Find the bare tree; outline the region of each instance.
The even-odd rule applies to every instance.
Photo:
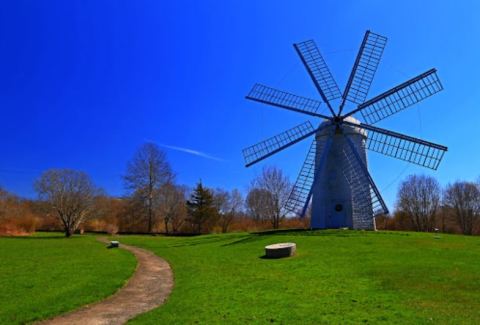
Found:
[[[218,211],[220,217],[224,215],[228,212],[229,208],[228,207],[228,202],[230,197],[230,193],[226,190],[219,188],[217,188],[213,190],[213,202],[215,206]]]
[[[238,216],[242,213],[244,212],[244,205],[245,203],[243,197],[241,193],[238,189],[234,189],[230,192],[229,205],[229,217],[225,218],[227,219],[222,222],[222,230],[223,232],[227,232],[229,226],[233,219]]]
[[[441,191],[439,183],[432,177],[424,175],[409,175],[406,180],[401,183],[398,194],[397,208],[407,214],[411,219],[412,223],[417,231],[432,231],[435,225],[435,218],[440,202]]]
[[[147,232],[152,232],[155,219],[155,207],[158,203],[159,197],[159,190],[163,184],[173,181],[174,176],[171,167],[167,160],[166,155],[158,146],[152,143],[146,143],[141,146],[127,166],[127,171],[124,177],[125,187],[135,194],[131,197],[139,198],[143,203],[146,209],[147,227]]]
[[[230,225],[233,220],[242,210],[244,202],[241,194],[239,190],[234,189],[230,192],[220,189],[214,190],[214,202],[219,212],[219,223],[222,229],[223,234],[227,232]]]
[[[41,200],[45,201],[49,207],[57,216],[61,222],[64,228],[65,236],[70,237],[89,214],[94,203],[95,196],[97,195],[98,191],[91,180],[88,175],[83,172],[69,169],[51,169],[42,174],[35,184],[35,188]]]
[[[10,194],[1,187],[0,188],[0,220],[6,213],[6,202],[7,200],[10,196]]]
[[[145,226],[146,210],[144,204],[144,198],[140,196],[133,193],[130,197],[124,198],[124,205],[119,214],[118,219],[119,231],[124,232],[145,232]]]
[[[468,235],[472,234],[475,222],[479,215],[480,211],[480,191],[478,185],[472,182],[466,182],[459,181],[448,185],[444,193],[444,204],[452,211],[463,234]]]
[[[251,187],[248,192],[246,199],[246,203],[247,213],[256,221],[262,221],[268,218],[267,206],[269,205],[268,201],[271,200],[271,194],[266,190],[254,187]]]
[[[185,188],[176,185],[172,183],[165,183],[159,190],[159,213],[163,218],[165,231],[168,235],[169,231],[169,225],[172,225],[171,229],[174,233],[178,231],[182,224],[186,215],[186,207]]]
[[[21,218],[24,209],[19,208],[22,204],[22,200],[15,195],[7,191],[0,187],[0,224],[3,218]]]
[[[260,211],[265,214],[270,221],[274,229],[278,228],[281,220],[285,215],[286,212],[283,208],[291,191],[291,183],[281,170],[275,167],[264,167],[261,174],[252,181],[252,189],[259,189],[256,194],[260,194],[259,203],[264,205],[265,211]]]

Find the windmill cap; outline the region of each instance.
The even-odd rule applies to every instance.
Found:
[[[361,136],[367,137],[367,131],[362,128],[343,124],[341,127],[344,133],[344,134],[363,135]],[[321,123],[319,131],[317,132],[317,136],[323,136],[330,135],[332,131],[335,127],[329,120],[325,120],[325,121]],[[344,120],[351,123],[359,125],[361,124],[360,121],[351,116],[347,116]]]

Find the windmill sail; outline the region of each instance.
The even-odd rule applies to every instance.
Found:
[[[288,198],[285,204],[285,209],[293,213],[299,213],[303,212],[305,206],[308,206],[311,194],[312,185],[313,185],[315,165],[316,141],[317,140],[313,140],[311,145],[296,181]]]
[[[314,139],[311,145],[306,158],[288,199],[285,205],[285,209],[293,213],[299,213],[301,217],[304,217],[312,194],[312,189],[314,181],[315,170],[320,170],[324,164],[328,156],[332,140],[330,137],[328,140],[320,145]],[[320,158],[316,156],[320,154]],[[317,160],[318,165],[315,164]]]
[[[350,116],[358,112],[360,112],[365,120],[368,124],[374,124],[383,119],[409,107],[425,99],[444,89],[436,73],[436,69],[432,69],[428,71],[368,101],[360,105],[354,110],[345,116]]]
[[[382,56],[387,41],[386,37],[367,31],[364,37],[355,61],[353,68],[342,96],[343,100],[339,110],[340,115],[346,100],[358,104],[362,104],[365,100]]]
[[[245,148],[243,152],[245,163],[247,167],[252,165],[284,149],[312,135],[316,132],[311,123],[308,121],[281,133],[273,137],[267,139],[255,145]]]
[[[448,149],[447,147],[392,131],[383,129],[366,124],[361,123],[359,125],[344,121],[345,124],[360,127],[368,131],[366,146],[367,149],[389,156],[435,170],[437,169],[442,159],[444,154]]]
[[[311,40],[295,44],[294,46],[308,72],[318,91],[334,116],[335,114],[329,102],[330,101],[341,97],[341,93],[328,67],[314,41]]]
[[[246,97],[247,99],[294,111],[306,114],[308,115],[330,119],[330,117],[317,113],[318,109],[320,108],[321,102],[319,101],[296,95],[283,91],[279,90],[257,83],[253,87]]]
[[[364,163],[361,159],[352,141],[346,135],[345,138],[348,144],[343,151],[345,161],[343,173],[350,186],[352,194],[352,215],[353,225],[355,229],[372,229],[372,216],[384,213],[388,215],[388,210],[377,188]]]

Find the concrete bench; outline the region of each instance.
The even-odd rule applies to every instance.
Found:
[[[294,243],[277,243],[279,244],[274,244],[266,246],[265,247],[265,254],[266,258],[276,258],[287,257],[295,255],[296,249],[296,244]]]
[[[110,241],[109,246],[107,247],[112,248],[118,248],[120,244],[119,241]]]

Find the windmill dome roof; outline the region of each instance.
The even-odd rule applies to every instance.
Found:
[[[343,124],[342,126],[342,130],[343,130],[345,134],[352,134],[352,133],[364,135],[362,136],[366,137],[367,135],[367,131],[362,128]],[[316,134],[320,136],[329,134],[331,131],[335,126],[328,120],[323,121],[320,126],[322,129]],[[360,125],[360,121],[353,117],[352,116],[348,116],[343,120],[353,124],[357,124]]]

